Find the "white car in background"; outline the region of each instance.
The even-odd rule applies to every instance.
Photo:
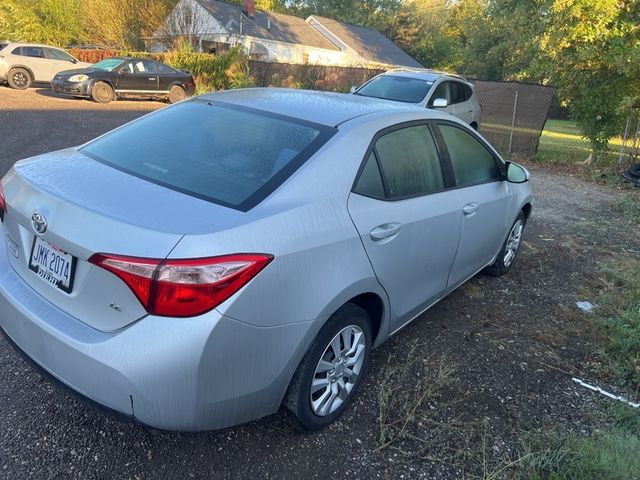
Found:
[[[351,93],[357,95],[402,102],[415,104],[428,108],[440,109],[459,118],[477,131],[481,120],[481,106],[476,97],[473,84],[458,75],[427,69],[402,68],[388,71],[373,78],[359,87],[353,87]]]
[[[85,68],[92,64],[81,62],[62,49],[50,46],[28,43],[0,42],[0,82],[6,81],[11,88],[22,90],[28,88],[35,82],[44,82],[49,83],[57,73],[74,68]]]

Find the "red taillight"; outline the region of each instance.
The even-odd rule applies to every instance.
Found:
[[[4,221],[4,216],[7,208],[6,206],[6,202],[2,185],[1,181],[0,184],[0,221]]]
[[[197,259],[162,260],[103,254],[94,254],[88,261],[113,273],[125,282],[150,314],[162,316],[185,317],[200,315],[218,306],[250,281],[274,258],[270,255],[256,254],[239,254]]]

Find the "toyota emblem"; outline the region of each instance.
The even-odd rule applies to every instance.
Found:
[[[45,233],[47,229],[47,221],[44,215],[38,212],[34,212],[31,217],[31,220],[33,228],[36,233],[41,234]]]

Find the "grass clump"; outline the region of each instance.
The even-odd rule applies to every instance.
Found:
[[[635,391],[640,391],[640,260],[630,256],[603,267],[601,280],[606,287],[597,295],[596,301],[599,306],[597,323],[604,336],[602,356],[609,368],[623,384]]]
[[[622,213],[624,217],[630,220],[636,220],[636,221],[640,219],[640,196],[632,193],[628,193],[621,196],[619,200],[616,203],[616,208]]]
[[[635,480],[640,479],[640,439],[638,435],[623,429],[616,428],[609,431],[593,433],[589,436],[580,436],[561,430],[556,430],[549,433],[531,436],[525,442],[524,454],[521,459],[516,478],[535,480]]]

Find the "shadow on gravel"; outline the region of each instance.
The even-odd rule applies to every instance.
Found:
[[[89,108],[50,109],[42,110],[29,109],[19,110],[0,110],[0,124],[10,135],[3,135],[2,146],[0,150],[0,175],[2,175],[18,160],[48,152],[82,144],[104,133],[154,110],[154,106],[144,106],[141,101],[141,108],[114,109],[108,110],[103,107]],[[73,100],[68,103],[81,101]]]

